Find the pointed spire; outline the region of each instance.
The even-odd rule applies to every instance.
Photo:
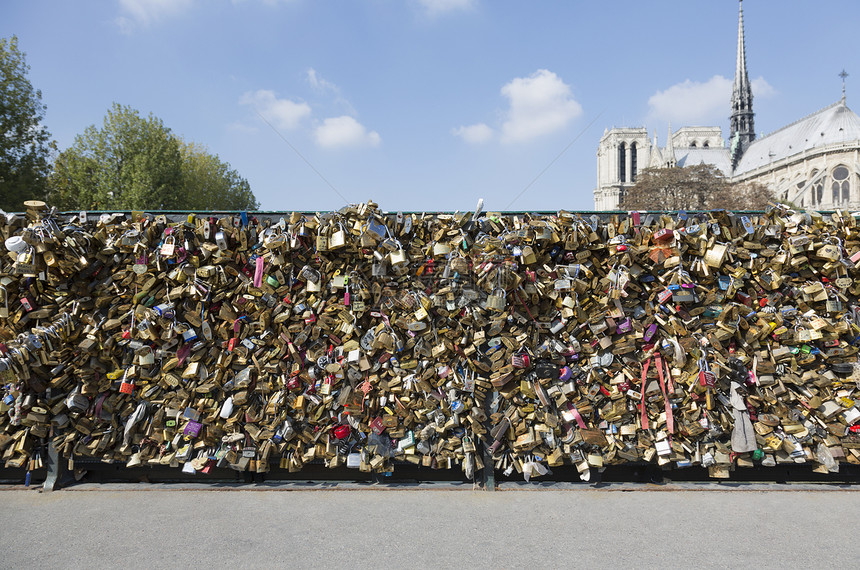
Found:
[[[846,104],[846,78],[850,75],[843,69],[839,75],[842,80],[842,97],[841,102],[843,106]]]
[[[743,15],[742,0],[740,2],[738,28],[736,63],[736,69],[733,90],[736,92],[742,91],[748,88],[750,83],[746,66],[745,41],[745,37],[743,21]]]
[[[736,69],[731,100],[730,137],[732,141],[732,159],[735,166],[740,158],[755,138],[753,103],[753,95],[746,64],[745,39],[742,0],[739,0],[738,36],[737,40]]]
[[[671,126],[671,122],[669,122],[668,130],[667,143],[664,157],[664,161],[668,167],[675,167],[677,163],[674,151],[672,131]]]
[[[664,166],[662,158],[662,154],[659,148],[658,143],[657,131],[655,129],[653,141],[651,149],[650,158],[648,166],[650,168],[659,168]]]

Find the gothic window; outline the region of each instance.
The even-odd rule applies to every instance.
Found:
[[[805,205],[804,204],[804,197],[802,193],[799,192],[804,188],[806,184],[806,180],[799,180],[801,181],[797,182],[795,187],[797,192],[801,199],[801,206]]]
[[[630,146],[631,159],[631,163],[630,182],[635,182],[637,174],[637,145],[634,141]]]
[[[840,165],[835,168],[832,173],[832,178],[833,180],[831,185],[833,202],[834,204],[847,203],[850,198],[850,193],[849,170],[844,166]]]
[[[702,144],[703,148],[709,148],[709,143],[708,141],[704,141],[703,146]]]
[[[819,180],[813,183],[811,191],[811,197],[810,204],[814,206],[816,204],[820,205],[822,203],[824,194],[824,183],[823,179],[819,179]],[[813,170],[811,174],[811,178],[815,178],[818,173],[818,170]]]
[[[618,164],[619,182],[626,182],[626,143],[620,143],[618,151]]]
[[[692,141],[690,144],[690,148],[696,148],[697,146],[696,141]]]

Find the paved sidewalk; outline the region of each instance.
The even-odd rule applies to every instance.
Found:
[[[494,493],[474,491],[465,486],[435,485],[396,489],[343,484],[330,491],[325,484],[240,486],[238,485],[82,485],[50,494],[29,490],[0,490],[0,536],[3,546],[0,568],[178,568],[339,567],[376,568],[489,566],[506,568],[529,567],[736,567],[787,568],[845,566],[852,557],[856,536],[854,517],[860,507],[860,493],[855,487],[790,485],[738,485],[730,489],[718,484],[572,486],[509,485]]]

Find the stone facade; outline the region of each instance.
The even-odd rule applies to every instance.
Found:
[[[682,127],[673,133],[670,126],[666,146],[659,147],[656,134],[650,140],[644,127],[607,129],[600,141],[597,153],[597,187],[594,191],[595,209],[601,211],[623,209],[623,198],[626,191],[635,184],[637,174],[645,167],[690,166],[703,163],[715,165],[731,182],[756,182],[768,186],[779,200],[789,200],[799,207],[825,209],[860,208],[860,117],[847,107],[844,91],[841,100],[764,137],[755,138],[751,88],[746,67],[742,4],[739,16],[737,62],[731,102],[731,131],[727,147],[719,127]]]

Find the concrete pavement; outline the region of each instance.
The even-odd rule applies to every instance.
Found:
[[[470,486],[445,484],[395,488],[340,484],[330,491],[326,485],[83,485],[52,493],[23,490],[0,490],[0,568],[177,568],[339,567],[376,568],[489,566],[498,567],[739,567],[786,568],[844,566],[856,555],[856,514],[860,505],[860,489],[846,486],[677,484],[673,485],[505,485],[497,492],[473,491]]]

